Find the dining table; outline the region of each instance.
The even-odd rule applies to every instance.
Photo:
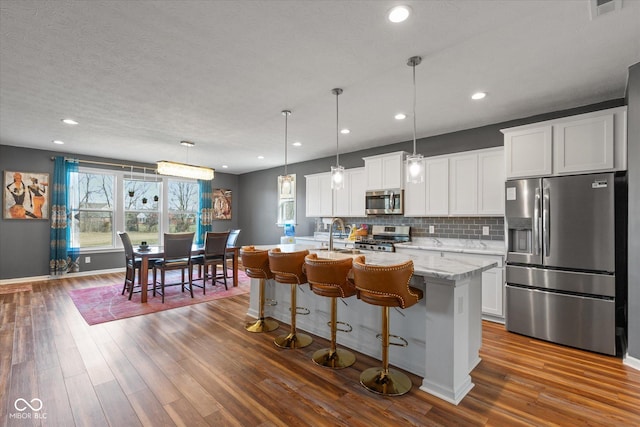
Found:
[[[164,246],[148,246],[147,248],[143,249],[139,247],[134,247],[134,258],[140,258],[141,262],[140,271],[141,303],[147,303],[148,286],[149,260],[155,258],[160,258],[164,257]],[[239,246],[229,246],[226,248],[227,256],[231,255],[233,275],[233,286],[238,287],[238,266]],[[199,245],[193,244],[191,254],[194,255],[199,255],[204,253],[204,245]],[[226,269],[226,265],[223,267]]]

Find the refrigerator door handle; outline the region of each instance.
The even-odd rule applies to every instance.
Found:
[[[550,243],[549,239],[550,225],[550,197],[548,188],[543,188],[543,217],[542,221],[543,225],[543,249],[544,253],[543,256],[548,257],[550,254]]]
[[[541,219],[540,214],[540,202],[541,204],[540,195],[540,188],[536,186],[535,191],[534,203],[533,222],[533,247],[534,255],[540,255],[540,242],[541,238],[540,229],[540,223]]]

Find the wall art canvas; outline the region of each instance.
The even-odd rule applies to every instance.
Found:
[[[43,219],[45,220],[49,218],[49,174],[45,173],[13,171],[4,171],[3,176],[3,219]]]
[[[232,191],[224,189],[213,189],[213,211],[214,219],[218,220],[222,220],[231,219],[232,197]]]

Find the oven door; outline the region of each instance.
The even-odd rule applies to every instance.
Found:
[[[403,214],[403,190],[399,189],[393,189],[395,190],[371,191],[367,191],[365,198],[365,209],[367,215],[396,214]]]

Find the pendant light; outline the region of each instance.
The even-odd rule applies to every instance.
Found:
[[[344,188],[344,167],[339,165],[339,136],[340,132],[339,125],[339,106],[338,99],[339,95],[343,93],[343,90],[340,88],[335,88],[331,91],[336,97],[336,166],[331,166],[331,186],[332,190],[338,190]]]
[[[285,118],[284,143],[284,157],[285,161],[284,168],[284,175],[279,176],[280,194],[290,194],[292,190],[293,176],[289,175],[287,170],[288,164],[288,155],[287,157],[288,149],[288,118],[291,114],[291,110],[282,110],[282,114]]]
[[[412,66],[413,76],[413,155],[407,155],[406,176],[407,182],[417,184],[423,182],[425,173],[423,165],[423,156],[416,153],[416,88],[415,67],[421,63],[422,58],[419,56],[415,56],[408,59],[407,65]]]

